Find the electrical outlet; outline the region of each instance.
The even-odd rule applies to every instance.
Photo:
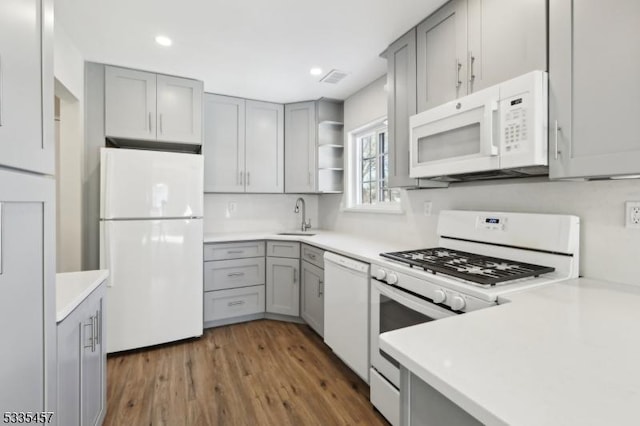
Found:
[[[626,219],[626,228],[640,228],[640,201],[628,201],[625,203]]]
[[[423,208],[424,216],[431,216],[432,212],[432,202],[430,201],[425,201],[423,205]]]

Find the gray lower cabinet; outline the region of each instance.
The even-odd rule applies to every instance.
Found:
[[[405,426],[438,426],[442,425],[461,426],[479,426],[483,424],[431,386],[400,365],[400,425]]]
[[[206,244],[204,246],[204,327],[210,327],[253,319],[258,315],[264,315],[265,309],[265,258],[266,246],[264,241],[241,241]]]
[[[300,243],[296,242],[268,241],[266,247],[272,246],[276,244],[281,247],[279,251],[283,253],[292,253],[287,255],[289,257],[266,257],[266,312],[290,316],[299,316],[300,298]],[[285,245],[291,246],[288,250],[280,246]]]
[[[637,29],[640,24],[640,2],[633,0],[623,0],[613,3],[594,0],[550,0],[549,7],[549,156],[551,178],[597,178],[640,174],[640,148],[636,126],[640,112],[638,97],[640,90],[640,34]]]
[[[58,400],[56,414],[60,425],[98,425],[102,423],[106,412],[106,346],[103,341],[103,321],[104,303],[106,292],[106,280],[97,288],[63,320],[57,325],[58,379]]]
[[[11,412],[30,412],[55,411],[56,373],[55,282],[55,181],[51,178],[4,170],[0,168],[0,335],[3,341],[0,353],[0,413]],[[57,424],[55,416],[50,424]]]
[[[300,314],[310,327],[316,331],[320,336],[324,336],[324,270],[302,259],[301,266],[301,287]]]

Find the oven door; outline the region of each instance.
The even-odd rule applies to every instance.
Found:
[[[399,363],[389,355],[381,351],[379,347],[379,335],[382,333],[436,320],[456,315],[455,313],[397,288],[372,279],[371,284],[371,351],[370,356],[372,366],[398,389],[400,385]]]
[[[499,88],[495,86],[423,112],[410,118],[410,176],[414,178],[425,178],[500,169],[498,122]]]

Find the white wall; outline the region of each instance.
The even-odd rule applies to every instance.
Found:
[[[311,218],[312,230],[318,228],[318,195],[278,194],[205,194],[204,199],[204,233],[237,232],[266,231],[286,231],[299,230],[301,223],[301,215],[294,212],[296,199],[300,196],[306,201],[306,217]],[[229,210],[229,203],[235,203],[236,207],[234,212]]]
[[[57,272],[64,272],[82,270],[82,187],[83,165],[84,127],[84,58],[60,26],[56,24],[54,42],[54,62],[55,94],[60,101],[59,125],[57,135],[57,166],[56,175],[58,192],[57,193],[58,226],[57,233]]]
[[[446,189],[437,189],[402,191],[402,201],[405,213],[401,215],[349,212],[340,211],[342,195],[324,195],[320,197],[319,209],[323,227],[334,230],[354,233],[391,242],[403,243],[408,249],[431,246],[437,244],[436,231],[438,211],[445,209],[490,210],[544,213],[571,214],[581,217],[581,275],[595,278],[640,285],[640,278],[636,267],[640,262],[640,229],[625,229],[624,224],[624,201],[629,200],[640,200],[640,180],[581,182],[551,182],[539,179],[459,184]],[[379,80],[345,101],[345,129],[353,129],[380,116],[380,108],[386,107],[386,101],[379,96],[385,82]],[[424,216],[424,201],[431,201],[433,205],[432,216]],[[355,107],[358,112],[351,112]]]

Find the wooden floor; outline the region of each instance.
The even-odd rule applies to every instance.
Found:
[[[345,425],[350,424],[373,425],[388,425],[384,418],[369,404],[369,387],[337,358],[315,333],[305,325],[266,320],[208,329],[201,338],[141,351],[110,356],[107,365],[108,372],[107,411],[104,425],[171,425]]]

